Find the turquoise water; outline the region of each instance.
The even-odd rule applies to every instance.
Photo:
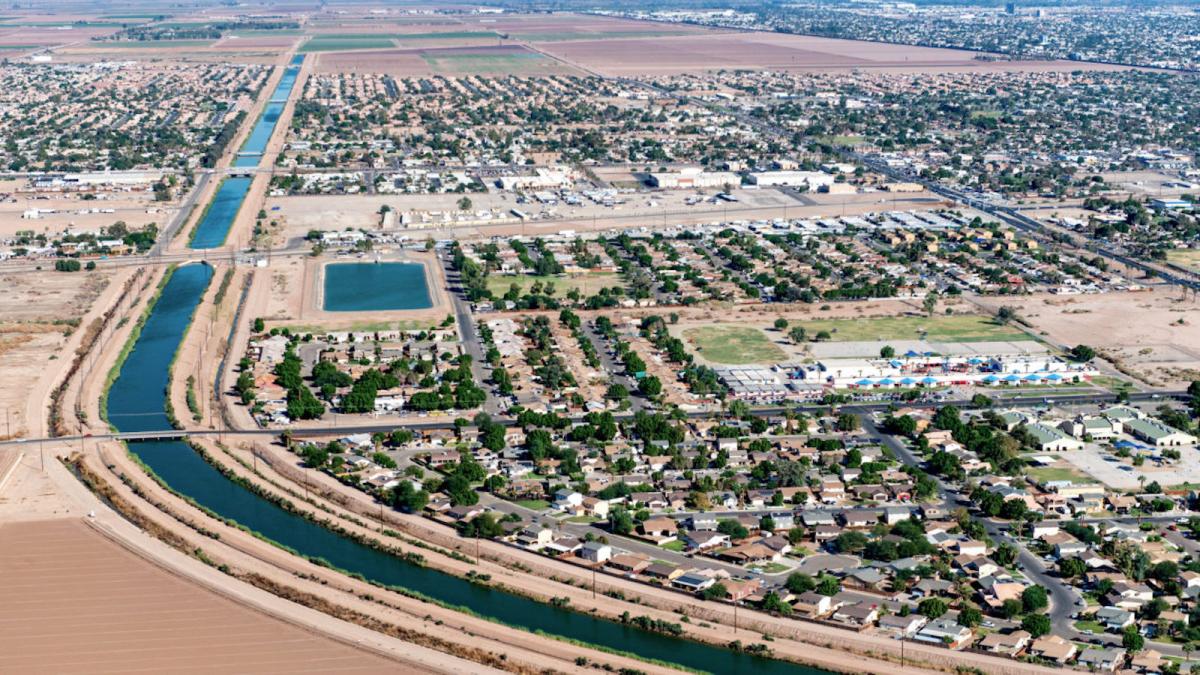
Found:
[[[234,167],[253,167],[257,166],[282,112],[287,99],[296,80],[304,55],[298,55],[293,58],[291,66],[287,67],[263,112],[234,161]]]
[[[431,307],[432,303],[425,272],[425,266],[419,263],[386,262],[382,263],[334,263],[324,266],[324,285],[323,308],[327,311],[368,311],[422,309]]]
[[[230,177],[222,182],[209,208],[195,230],[189,247],[195,249],[210,249],[219,247],[224,244],[231,226],[244,200],[253,179],[244,177]]]

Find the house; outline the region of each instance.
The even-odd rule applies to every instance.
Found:
[[[988,634],[977,646],[987,651],[1008,656],[1017,656],[1030,644],[1031,636],[1028,632],[1021,630],[1016,630],[1007,634],[993,633]]]
[[[907,616],[901,616],[897,614],[890,614],[880,618],[877,624],[880,631],[902,637],[909,638],[916,634],[927,622],[926,618],[918,614],[910,614]]]
[[[951,649],[961,649],[971,642],[973,633],[968,629],[949,619],[937,619],[926,624],[915,636],[916,640],[930,643],[943,645]]]
[[[844,606],[834,612],[832,616],[833,620],[860,629],[873,625],[878,618],[878,609],[876,605],[863,602]]]
[[[843,511],[842,515],[844,526],[850,528],[869,528],[879,521],[878,513],[872,510],[854,509]]]
[[[584,497],[581,503],[581,506],[586,515],[596,518],[605,519],[608,517],[610,510],[610,505],[608,501],[591,497]]]
[[[555,498],[554,507],[560,510],[571,512],[578,512],[581,508],[583,504],[584,496],[580,493],[564,488],[555,492]]]
[[[642,575],[650,579],[655,579],[670,582],[684,574],[687,570],[665,563],[653,563],[642,570]]]
[[[730,545],[730,538],[728,535],[714,531],[689,531],[684,537],[684,542],[689,550],[700,551],[705,551],[718,548],[726,547]]]
[[[1164,660],[1162,654],[1155,650],[1151,649],[1137,654],[1130,660],[1130,667],[1134,670],[1140,673],[1159,673],[1163,671]]]
[[[533,550],[539,550],[552,542],[554,538],[552,529],[533,526],[529,526],[519,532],[516,538],[516,543],[526,548]]]
[[[1029,648],[1029,654],[1052,661],[1058,664],[1064,664],[1074,657],[1078,650],[1077,646],[1072,642],[1058,635],[1047,635],[1032,642]]]
[[[695,572],[686,572],[671,581],[671,586],[678,589],[695,593],[701,592],[715,584],[715,579]]]
[[[986,543],[974,540],[962,540],[957,543],[957,548],[959,555],[980,556],[986,555]]]
[[[1114,672],[1124,663],[1126,652],[1123,648],[1110,648],[1108,649],[1086,649],[1079,653],[1077,663],[1092,670]]]
[[[820,594],[813,591],[808,591],[799,595],[793,605],[793,609],[802,616],[807,616],[811,618],[821,617],[828,614],[836,608],[841,607],[839,602],[836,606],[832,597]]]
[[[593,563],[602,563],[612,558],[613,551],[611,546],[597,541],[591,541],[583,543],[578,552],[581,557]]]
[[[651,561],[648,557],[638,554],[620,553],[612,556],[607,562],[608,566],[619,571],[631,574],[639,574],[651,565]]]
[[[1106,630],[1113,632],[1121,632],[1125,627],[1134,623],[1135,617],[1133,613],[1117,607],[1102,607],[1095,612],[1094,617],[1097,622],[1105,626]]]
[[[672,518],[659,517],[648,519],[642,523],[642,530],[645,537],[654,541],[660,545],[675,541],[678,527],[676,522]]]

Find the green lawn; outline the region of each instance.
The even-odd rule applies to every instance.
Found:
[[[345,51],[369,49],[384,49],[396,47],[394,42],[388,35],[366,34],[351,35],[321,35],[313,37],[300,47],[299,52],[304,53],[335,51]]]
[[[542,277],[531,275],[512,275],[492,274],[487,277],[487,288],[498,297],[504,295],[510,288],[512,284],[518,284],[523,294],[536,282],[541,282],[543,287],[549,283],[554,285],[555,291],[554,296],[561,298],[573,289],[579,290],[583,297],[594,295],[605,287],[625,287],[620,274],[608,272],[599,272],[570,275],[563,275]]]
[[[543,500],[520,500],[514,503],[518,505],[531,510],[540,511],[550,508],[550,502]]]
[[[1095,621],[1089,620],[1075,621],[1075,629],[1081,632],[1089,630],[1093,631],[1096,634],[1102,634],[1106,632],[1104,626]]]
[[[810,340],[823,330],[829,332],[832,341],[873,341],[926,339],[936,341],[964,342],[1025,340],[1029,337],[1016,327],[999,324],[988,316],[963,314],[959,315],[910,316],[874,318],[797,321],[792,325],[805,327]]]
[[[662,545],[660,546],[661,548],[677,552],[683,552],[686,547],[683,541],[676,540]]]
[[[706,361],[725,364],[776,363],[787,359],[787,355],[781,348],[770,342],[764,332],[758,328],[728,324],[715,324],[713,325],[684,329],[683,336]]]
[[[1167,251],[1167,258],[1168,262],[1172,263],[1191,270],[1200,273],[1200,249],[1175,249]]]

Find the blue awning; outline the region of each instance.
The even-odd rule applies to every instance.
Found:
[[[895,383],[892,379],[888,378],[884,378],[880,380],[879,379],[878,384],[883,385],[891,385]]]
[[[930,377],[926,377],[921,380],[922,383],[929,384],[935,383],[938,381],[934,378]]]
[[[900,384],[908,385],[912,384],[916,382],[913,378],[905,377],[900,380]]]
[[[999,378],[997,376],[993,375],[989,375],[985,377],[984,377],[982,381],[988,383],[996,382]]]
[[[855,383],[861,386],[868,386],[872,384],[872,381],[868,379],[861,379]]]

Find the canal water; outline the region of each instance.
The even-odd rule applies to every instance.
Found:
[[[479,586],[445,573],[418,566],[327,530],[279,507],[224,477],[186,444],[176,441],[129,443],[129,449],[173,489],[218,514],[304,555],[320,558],[343,570],[358,573],[377,583],[409,589],[435,599],[530,631],[536,630],[715,673],[776,675],[785,673],[816,674],[821,671],[778,660],[755,657],[721,648],[642,630]],[[213,274],[206,264],[189,264],[178,267],[163,288],[107,395],[107,418],[121,433],[171,428],[165,410],[169,367]],[[227,231],[240,203],[230,209],[210,209],[214,230]],[[752,634],[732,635],[747,643],[759,641]]]
[[[259,119],[239,152],[234,164],[235,167],[252,167],[257,166],[276,125],[298,75],[304,55],[296,55],[285,71]]]
[[[324,266],[323,307],[326,311],[373,311],[423,309],[433,307],[427,282],[424,265],[419,263],[391,262],[374,263],[331,263]]]

